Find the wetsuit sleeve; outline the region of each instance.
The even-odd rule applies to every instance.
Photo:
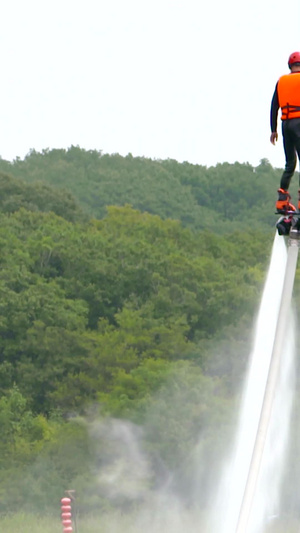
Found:
[[[279,107],[278,90],[278,84],[277,82],[275,89],[272,100],[271,105],[270,120],[271,132],[277,132],[277,119]]]

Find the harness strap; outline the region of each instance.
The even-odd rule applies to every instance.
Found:
[[[300,106],[292,105],[288,103],[286,104],[288,105],[282,106],[282,118],[287,119],[289,118],[289,116],[291,113],[300,112]]]

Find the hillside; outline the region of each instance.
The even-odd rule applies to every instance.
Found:
[[[0,170],[29,183],[40,181],[52,186],[63,188],[73,195],[87,214],[97,218],[104,218],[107,205],[123,206],[127,204],[141,211],[159,215],[162,219],[170,218],[179,220],[186,226],[196,229],[207,229],[224,233],[228,233],[237,229],[244,230],[252,228],[268,231],[275,225],[274,209],[281,172],[274,168],[264,159],[256,169],[248,164],[221,164],[208,168],[202,166],[168,160],[161,161],[143,158],[123,157],[117,154],[109,155],[96,151],[87,151],[73,146],[68,149],[45,150],[40,153],[33,150],[23,160],[17,159],[11,163],[0,159]]]
[[[8,174],[0,172],[0,188],[1,192],[0,199],[0,212],[6,214],[15,212],[22,208],[30,211],[51,212],[72,222],[88,220],[88,216],[84,212],[75,199],[69,191],[48,185],[46,182],[37,181],[32,183],[28,183],[21,179],[15,178]]]

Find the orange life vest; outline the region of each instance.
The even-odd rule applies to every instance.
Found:
[[[281,119],[283,120],[296,118],[300,117],[300,72],[295,72],[283,76],[279,79],[277,89],[278,95],[279,105],[282,111]]]

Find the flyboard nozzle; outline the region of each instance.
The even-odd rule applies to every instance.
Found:
[[[300,231],[296,228],[291,228],[289,235],[289,243],[287,244],[297,246],[299,247],[300,243]]]

